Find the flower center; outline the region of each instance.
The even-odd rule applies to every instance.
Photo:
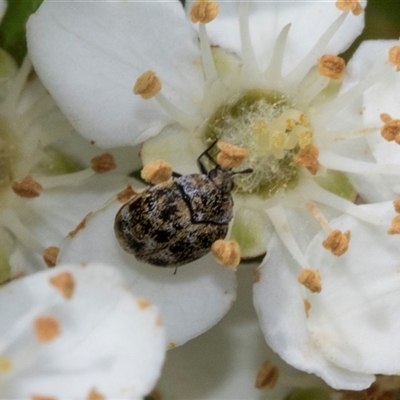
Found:
[[[207,143],[219,139],[249,150],[249,156],[240,168],[252,168],[254,173],[235,176],[235,192],[256,194],[264,198],[272,197],[280,189],[290,188],[296,186],[298,179],[298,168],[293,161],[296,154],[312,142],[312,132],[305,114],[295,108],[282,93],[275,91],[250,90],[235,98],[230,102],[221,106],[208,121],[204,131]]]

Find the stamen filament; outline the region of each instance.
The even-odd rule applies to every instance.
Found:
[[[288,74],[286,78],[293,85],[293,87],[297,87],[304,78],[309,71],[315,64],[317,59],[322,56],[330,41],[335,34],[346,19],[348,12],[345,12],[338,17],[322,35],[315,45],[299,64]]]
[[[15,78],[12,82],[9,92],[4,101],[1,107],[0,112],[4,115],[6,115],[11,118],[15,115],[18,101],[29,74],[31,70],[32,66],[29,56],[26,56]]]
[[[199,31],[200,47],[202,59],[203,69],[205,77],[206,82],[210,84],[218,78],[218,76],[211,50],[211,47],[207,33],[206,26],[205,24],[200,22],[199,25]]]
[[[13,210],[5,208],[0,214],[0,225],[10,231],[13,235],[17,237],[19,241],[27,247],[39,254],[43,254],[45,247],[40,244],[33,236],[31,232],[21,221]]]
[[[380,127],[371,127],[369,128],[356,129],[341,131],[326,131],[320,130],[320,135],[314,136],[315,145],[320,148],[321,152],[323,148],[329,148],[332,143],[336,143],[340,141],[347,141],[353,139],[379,131]]]
[[[201,120],[197,117],[186,113],[181,110],[172,103],[160,92],[155,96],[155,98],[163,109],[177,122],[183,127],[190,131],[192,130],[201,123]]]
[[[308,87],[304,89],[302,89],[301,94],[301,100],[300,108],[302,108],[306,109],[309,105],[315,98],[316,96],[326,88],[330,81],[330,79],[326,77],[322,76],[319,77],[319,78]]]
[[[308,179],[304,179],[299,187],[304,196],[309,199],[329,206],[337,210],[350,215],[358,219],[375,225],[390,226],[391,222],[390,220],[372,215],[365,212],[361,207],[322,188],[314,182]]]
[[[269,82],[273,83],[279,81],[282,77],[282,69],[283,61],[288,34],[291,28],[291,24],[287,24],[281,31],[278,36],[275,43],[270,63],[264,73],[265,79]]]
[[[43,152],[41,148],[36,148],[28,149],[24,147],[21,152],[23,156],[26,161],[23,163],[16,163],[14,174],[17,179],[24,176],[28,175],[35,165],[40,162],[43,158]]]
[[[330,151],[322,151],[319,155],[319,159],[320,164],[326,167],[326,168],[349,173],[366,174],[377,174],[392,175],[396,176],[400,175],[400,169],[398,164],[378,164],[355,160],[338,155]]]
[[[333,101],[324,106],[323,107],[320,116],[315,118],[321,118],[325,119],[327,116],[331,116],[336,114],[344,108],[351,104],[370,87],[379,81],[382,77],[382,72],[371,74],[358,84],[344,93],[335,97]]]
[[[307,259],[301,250],[294,236],[289,228],[289,223],[286,214],[284,210],[281,206],[276,206],[265,210],[272,223],[278,235],[287,249],[300,266],[304,269],[309,268],[309,263]]]
[[[246,81],[250,80],[257,79],[260,72],[257,63],[254,51],[251,40],[249,26],[249,1],[241,1],[239,5],[239,14],[240,34],[242,54],[243,65],[241,75],[242,79]]]
[[[59,139],[64,135],[69,134],[71,131],[71,126],[69,126],[66,122],[63,127],[61,122],[57,127],[57,129],[51,128],[53,129],[45,130],[41,131],[40,142],[41,147],[44,148],[50,145]]]
[[[48,93],[44,92],[41,96],[39,96],[29,109],[29,110],[19,117],[19,121],[20,123],[19,128],[16,134],[21,133],[25,133],[29,127],[37,117],[44,114],[50,110],[54,106],[54,102]],[[28,133],[31,134],[31,132]]]
[[[328,234],[332,232],[333,230],[330,226],[324,215],[322,213],[313,203],[307,203],[306,205],[307,209],[312,215],[314,218]]]
[[[80,184],[80,183],[96,174],[97,173],[90,168],[80,171],[66,174],[51,176],[46,176],[34,177],[34,179],[38,181],[43,188],[43,189],[47,189],[64,186],[76,186]]]

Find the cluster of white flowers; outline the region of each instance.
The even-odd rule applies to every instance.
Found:
[[[166,335],[158,310],[146,300],[127,291],[121,275],[116,269],[99,264],[76,264],[61,266],[54,270],[47,270],[55,265],[62,240],[93,207],[97,208],[129,183],[128,171],[135,166],[131,148],[123,150],[105,150],[88,143],[79,136],[61,112],[34,72],[28,56],[19,69],[9,54],[0,49],[0,285],[0,399],[82,399],[125,398],[141,400],[153,389],[165,357]],[[4,12],[5,2],[0,2],[0,9]]]
[[[400,283],[400,41],[364,41],[347,65],[340,55],[363,30],[366,0],[308,1],[250,1],[216,3],[210,0],[158,2],[45,1],[27,23],[28,57],[18,72],[6,56],[9,73],[0,83],[0,276],[12,278],[48,267],[57,267],[9,283],[0,290],[0,396],[28,398],[140,398],[150,391],[158,378],[165,351],[165,336],[157,312],[147,301],[158,306],[170,349],[181,345],[213,327],[232,307],[232,311],[219,325],[192,342],[170,352],[159,386],[167,398],[260,398],[259,389],[269,390],[268,399],[284,398],[292,387],[361,391],[371,386],[379,375],[400,375],[399,299]],[[196,159],[216,139],[247,149],[249,155],[239,169],[251,168],[254,172],[235,176],[234,217],[228,236],[238,242],[243,260],[263,256],[250,294],[252,267],[241,265],[238,272],[221,266],[209,255],[173,271],[139,262],[119,246],[113,228],[116,211],[144,185],[127,174],[154,160],[165,160],[180,174],[198,173]]]

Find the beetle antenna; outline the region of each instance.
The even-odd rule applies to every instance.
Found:
[[[217,166],[219,165],[209,153],[209,152],[213,146],[214,148],[215,144],[219,141],[218,140],[217,138],[216,140],[212,142],[210,146],[202,153],[200,155],[197,160],[198,165],[201,172],[205,174],[207,174],[207,170],[204,164],[202,163],[201,159],[204,155],[205,156],[210,160]]]
[[[239,171],[233,172],[231,172],[231,175],[242,174],[248,173],[252,173],[253,171],[253,169],[249,168],[247,168],[247,169]]]

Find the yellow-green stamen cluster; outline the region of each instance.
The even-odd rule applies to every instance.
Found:
[[[251,90],[227,104],[221,106],[210,119],[205,130],[206,139],[210,143],[217,138],[247,149],[249,153],[248,159],[241,165],[241,169],[249,167],[253,169],[253,173],[235,176],[236,191],[244,193],[254,193],[264,197],[269,197],[275,194],[278,189],[294,186],[298,176],[298,168],[292,162],[294,156],[312,142],[312,132],[305,114],[295,109],[281,93],[274,91],[267,91]]]

